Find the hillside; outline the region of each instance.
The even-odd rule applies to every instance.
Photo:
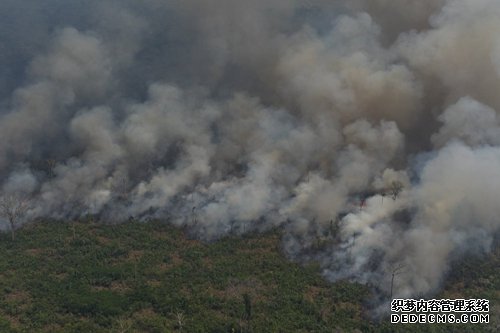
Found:
[[[280,233],[276,230],[263,235],[252,235],[242,238],[227,238],[211,244],[206,244],[187,238],[182,231],[160,222],[141,223],[131,222],[115,226],[87,223],[38,222],[18,231],[16,242],[12,242],[7,234],[0,234],[0,332],[247,332],[406,332],[410,327],[374,322],[367,318],[363,305],[370,297],[370,291],[361,285],[345,282],[329,283],[320,276],[318,267],[312,265],[304,267],[291,262],[282,255],[280,249]],[[453,271],[441,297],[489,298],[494,305],[490,316],[498,319],[500,295],[500,257],[498,253],[485,260],[472,260],[459,264]],[[488,326],[414,326],[413,331],[445,332],[449,331],[480,332],[495,332],[495,323]]]

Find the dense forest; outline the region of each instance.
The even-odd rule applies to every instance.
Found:
[[[160,221],[140,222],[132,221],[119,225],[106,225],[89,220],[74,222],[41,221],[25,226],[17,232],[14,242],[8,233],[0,234],[0,332],[159,332],[396,332],[497,332],[500,312],[500,252],[496,251],[486,259],[471,258],[456,264],[449,275],[443,291],[436,298],[486,298],[492,302],[491,325],[390,325],[387,318],[375,319],[370,315],[369,308],[373,295],[369,287],[345,281],[330,283],[323,278],[318,263],[291,263],[282,253],[281,231],[276,229],[263,235],[252,234],[242,237],[228,237],[212,243],[205,243],[192,239],[182,230]]]

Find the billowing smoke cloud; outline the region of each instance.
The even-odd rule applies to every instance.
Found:
[[[452,261],[470,253],[488,253],[500,228],[500,120],[498,114],[500,107],[500,4],[495,0],[389,1],[244,1],[236,0],[172,1],[88,1],[85,6],[54,1],[0,2],[0,175],[1,192],[31,197],[30,217],[78,218],[90,214],[106,222],[119,222],[131,218],[162,218],[184,227],[201,239],[212,240],[228,235],[283,227],[283,246],[288,255],[298,260],[319,260],[328,279],[350,279],[377,286],[383,296],[389,293],[391,275],[396,267],[402,268],[394,286],[394,296],[426,295],[437,290]]]

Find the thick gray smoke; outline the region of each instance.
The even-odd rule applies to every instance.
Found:
[[[77,218],[90,214],[110,223],[131,218],[167,218],[205,240],[281,226],[285,230],[284,249],[292,258],[319,260],[329,280],[346,278],[377,286],[383,293],[389,293],[391,272],[397,267],[403,267],[394,287],[395,296],[412,296],[432,293],[438,288],[452,261],[466,254],[488,252],[500,227],[500,37],[500,3],[495,0],[432,0],[280,1],[206,0],[88,1],[83,5],[66,1],[0,1],[0,181],[2,193],[31,197],[30,217]],[[390,194],[396,184],[404,185],[401,193]]]

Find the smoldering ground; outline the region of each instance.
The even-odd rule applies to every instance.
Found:
[[[284,230],[283,248],[293,259],[320,260],[325,277],[332,280],[345,278],[377,286],[385,296],[389,293],[391,275],[395,267],[405,267],[394,284],[394,296],[403,297],[429,294],[437,290],[452,260],[473,253],[489,253],[500,224],[500,121],[497,114],[500,109],[500,4],[494,0],[260,1],[221,0],[185,1],[89,1],[83,3],[52,0],[23,2],[4,0],[0,2],[0,175],[3,195],[30,196],[31,205],[27,218],[44,217],[71,219],[93,214],[104,221],[122,221],[130,218],[167,218],[205,240],[281,226]],[[404,187],[393,199],[388,194],[394,183]]]

